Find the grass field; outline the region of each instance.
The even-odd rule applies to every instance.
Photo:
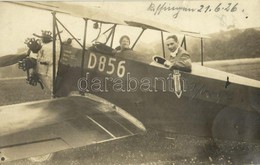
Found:
[[[185,135],[171,135],[171,137],[164,138],[159,132],[149,132],[144,135],[139,135],[114,141],[113,141],[72,149],[61,151],[54,154],[51,159],[44,162],[38,163],[32,162],[27,159],[6,163],[8,165],[25,165],[29,164],[34,165],[34,164],[49,165],[87,165],[91,164],[96,165],[105,165],[109,164],[124,165],[171,165],[210,164],[260,164],[260,147],[253,144],[249,145],[248,144],[226,141],[217,142],[221,145],[217,145],[215,141],[209,138],[205,138]]]
[[[12,104],[25,102],[39,100],[46,99],[50,98],[50,95],[46,94],[43,90],[42,91],[39,85],[37,86],[32,86],[26,83],[26,78],[19,78],[17,79],[4,79],[0,80],[0,105],[7,105]]]
[[[226,72],[231,73],[242,76],[260,81],[260,58],[257,58],[253,59],[240,59],[230,60],[214,61],[204,62],[204,66],[205,66],[219,70],[225,71]]]

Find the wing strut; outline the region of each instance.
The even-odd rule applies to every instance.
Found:
[[[73,34],[64,26],[58,18],[56,18],[56,19],[61,26],[70,34],[73,39],[75,39],[75,40],[83,49],[83,46]]]
[[[181,45],[181,47],[184,46],[184,49],[187,50],[186,40],[186,36],[184,35]]]
[[[201,38],[201,65],[203,66],[204,55],[204,51],[203,38]]]
[[[114,37],[115,33],[116,23],[113,28],[111,41],[110,46],[111,48],[113,45]]]
[[[61,47],[60,45],[60,51],[58,63],[59,65],[62,58],[62,40],[61,35],[60,35],[62,31],[60,31],[58,25],[56,20],[56,28],[58,35]],[[57,72],[58,72],[58,71],[57,70]],[[56,88],[55,87],[55,89],[56,89]]]
[[[142,28],[142,30],[138,37],[131,48],[132,50],[142,35],[143,33],[146,29],[144,28]]]
[[[86,47],[86,41],[87,31],[88,19],[84,19],[85,23],[84,33],[83,44],[82,54],[81,69],[81,76],[83,79],[84,75],[84,59]],[[85,95],[83,94],[85,93],[80,91],[80,94],[83,95]]]
[[[103,34],[108,33],[106,32],[110,31],[107,38],[106,37],[106,42],[105,43],[106,45],[112,35],[114,30],[115,24],[105,32],[101,34]],[[112,46],[111,45],[111,47],[112,47]]]
[[[161,35],[162,43],[163,57],[165,58],[165,51],[164,42],[163,31],[161,31]]]
[[[52,12],[53,18],[53,83],[52,87],[53,85],[52,93],[52,97],[54,97],[55,93],[55,84],[56,74],[55,76],[56,72],[56,12]]]

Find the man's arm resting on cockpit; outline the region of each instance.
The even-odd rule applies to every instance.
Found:
[[[175,69],[188,72],[191,72],[192,65],[191,62],[192,64],[190,57],[190,55],[188,54],[182,54],[181,57],[180,57],[177,59],[170,60],[170,66],[168,63],[170,70],[171,70]]]

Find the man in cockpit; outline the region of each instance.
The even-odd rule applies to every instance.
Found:
[[[165,61],[164,65],[168,67],[172,70],[175,69],[188,72],[191,72],[192,65],[191,63],[191,59],[189,53],[181,47],[180,47],[178,39],[176,35],[171,35],[166,38],[166,44],[170,52],[170,59]]]

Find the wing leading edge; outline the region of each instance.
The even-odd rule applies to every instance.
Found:
[[[211,38],[208,36],[200,33],[188,31],[184,31],[178,28],[171,25],[168,25],[147,19],[145,19],[137,17],[130,17],[121,13],[111,12],[113,11],[108,11],[98,7],[93,7],[82,4],[77,4],[66,2],[67,3],[59,2],[11,2],[11,3],[23,6],[25,6],[38,9],[50,11],[54,11],[60,13],[67,14],[73,16],[101,22],[105,23],[109,23],[121,25],[125,25],[137,27],[163,31],[171,33],[174,33],[181,34],[197,38]]]
[[[144,132],[145,128],[140,123],[136,124],[131,119],[126,117],[124,112],[111,105],[88,98],[79,96],[71,96],[64,98],[27,103],[0,107],[0,155],[3,161],[9,161],[36,156],[52,153],[66,149],[79,147],[92,144],[108,141],[130,136]]]

